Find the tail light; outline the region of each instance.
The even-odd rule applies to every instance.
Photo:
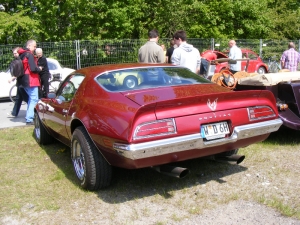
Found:
[[[257,106],[255,107],[249,107],[248,109],[248,113],[250,121],[252,120],[256,120],[263,119],[276,116],[275,112],[268,106]]]
[[[154,121],[149,122],[138,125],[135,130],[133,138],[134,140],[147,138],[159,136],[163,136],[172,134],[176,134],[176,128],[175,121],[172,117],[171,119],[166,119]]]
[[[284,103],[278,102],[276,103],[278,104],[276,104],[279,111],[283,111],[287,109],[288,109],[288,105]]]

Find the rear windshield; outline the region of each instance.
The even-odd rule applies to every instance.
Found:
[[[185,68],[177,67],[150,67],[146,68],[137,68],[121,70],[111,71],[99,75],[96,79],[99,84],[106,89],[110,91],[124,91],[141,89],[150,88],[154,88],[168,86],[172,86],[189,85],[196,84],[211,83],[212,82],[196,74]]]

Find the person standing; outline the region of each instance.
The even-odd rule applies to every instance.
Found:
[[[18,52],[23,63],[24,71],[24,75],[20,78],[20,83],[28,95],[28,102],[26,114],[25,118],[26,120],[26,125],[34,125],[33,121],[34,117],[34,108],[36,105],[38,101],[38,90],[40,85],[39,74],[37,73],[41,72],[41,69],[37,65],[33,54],[36,48],[36,41],[34,40],[28,40],[26,44],[26,48],[22,48],[18,50]]]
[[[174,49],[173,53],[171,58],[172,64],[178,65],[186,67],[192,71],[193,72],[199,74],[200,68],[200,55],[199,50],[194,47],[193,46],[193,45],[187,43],[186,41],[187,35],[186,37],[186,32],[182,30],[176,31],[173,36],[174,40],[175,43],[178,47]]]
[[[170,48],[167,49],[166,55],[167,61],[166,59],[167,63],[172,63],[171,60],[172,55],[175,47],[174,48],[175,43],[173,38],[171,41],[170,39]]]
[[[156,43],[158,43],[159,35],[158,31],[155,29],[150,31],[149,30],[148,37],[149,38],[148,40],[139,50],[138,54],[138,58],[139,62],[146,63],[164,63],[165,61],[165,56],[163,50],[161,46]]]
[[[217,59],[217,55],[212,50],[208,50],[201,53],[201,59],[200,74],[201,76],[205,76],[207,75],[207,71],[209,66],[209,62],[212,61],[216,60]]]
[[[17,117],[18,115],[23,101],[28,102],[28,96],[24,89],[20,84],[20,81],[21,77],[19,76],[17,77],[14,73],[12,66],[15,63],[11,63],[10,70],[12,77],[7,81],[10,83],[15,80],[17,80],[16,85],[17,89],[14,106],[12,111],[8,113],[7,112],[8,117]],[[20,48],[21,47],[17,47],[13,49],[13,52],[14,60],[19,60],[19,56],[18,51]]]
[[[240,59],[242,59],[242,53],[241,49],[237,46],[235,40],[230,40],[228,44],[230,49],[228,57],[233,60]],[[234,74],[239,71],[241,71],[241,61],[237,61],[236,64],[230,64],[229,66],[230,72]]]
[[[51,75],[49,71],[47,60],[45,56],[43,56],[43,52],[41,48],[37,48],[35,51],[38,59],[37,61],[37,65],[42,68],[42,71],[38,74],[40,75],[41,89],[41,97],[46,98],[49,92],[49,80]]]
[[[281,62],[281,68],[283,69],[287,69],[292,72],[297,71],[298,65],[300,61],[300,54],[295,49],[295,44],[292,42],[291,41],[288,45],[288,47],[289,49],[283,52],[283,53],[280,60]]]

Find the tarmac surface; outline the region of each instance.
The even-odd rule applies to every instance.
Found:
[[[6,114],[12,111],[14,104],[14,103],[8,100],[7,101],[1,100],[0,103],[0,129],[14,127],[26,126],[26,122],[25,118],[27,106],[27,104],[23,104],[21,107],[19,114],[17,117],[10,117]]]

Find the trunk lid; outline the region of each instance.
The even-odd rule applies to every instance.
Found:
[[[277,113],[275,99],[273,95],[267,91],[256,90],[250,91],[242,91],[236,92],[214,84],[201,84],[197,85],[191,85],[159,88],[153,89],[147,89],[123,93],[126,97],[143,107],[140,108],[148,107],[155,108],[156,119],[160,119],[172,117],[177,117],[203,113],[221,111],[231,109],[242,108],[251,106],[268,105]]]

